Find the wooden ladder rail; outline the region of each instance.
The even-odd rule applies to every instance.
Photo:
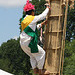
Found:
[[[61,66],[62,62],[62,55],[63,43],[63,37],[62,39],[61,47],[60,58],[60,62],[59,71],[59,75],[61,75],[61,70],[62,64]],[[61,4],[62,8],[62,13],[63,15],[62,20],[62,24],[64,20],[64,10],[65,4],[63,7],[63,0],[62,1],[62,6]],[[63,31],[63,30],[62,29],[62,31]]]
[[[69,0],[66,0],[66,4],[65,17],[64,21],[63,34],[63,43],[62,41],[63,50],[62,63],[61,71],[61,75],[62,75],[63,71],[64,58],[64,54],[65,46],[65,42],[66,30],[67,19],[67,15],[68,7]]]

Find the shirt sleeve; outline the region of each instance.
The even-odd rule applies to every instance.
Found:
[[[37,27],[38,31],[40,29],[41,25],[42,24],[38,24]]]
[[[35,16],[35,22],[41,21],[41,20],[45,19],[49,11],[49,8],[46,8],[43,13],[37,16]]]

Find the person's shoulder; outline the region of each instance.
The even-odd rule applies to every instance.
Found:
[[[34,17],[33,15],[29,15],[27,16]]]

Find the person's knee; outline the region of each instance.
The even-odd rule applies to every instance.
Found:
[[[40,54],[45,56],[46,53],[43,49],[40,53]]]
[[[46,53],[43,49],[43,55],[47,54]]]
[[[30,56],[30,60],[34,60],[34,57]]]

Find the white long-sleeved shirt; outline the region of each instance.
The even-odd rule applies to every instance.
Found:
[[[36,25],[38,21],[40,21],[46,18],[47,15],[49,11],[49,8],[46,8],[42,14],[35,16],[34,20],[29,24],[29,26],[34,32],[37,26],[37,28],[38,30],[41,26],[41,24]],[[22,32],[20,35],[20,44],[23,45],[28,46],[32,38],[32,37],[28,35],[23,31]],[[24,16],[27,17],[29,15]]]

